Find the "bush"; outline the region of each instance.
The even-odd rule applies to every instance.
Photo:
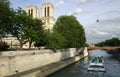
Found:
[[[0,41],[0,51],[4,51],[8,50],[9,46],[6,42]]]

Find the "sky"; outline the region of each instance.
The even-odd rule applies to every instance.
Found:
[[[120,0],[10,0],[12,8],[17,9],[17,7],[22,7],[20,8],[25,9],[27,5],[36,5],[39,9],[40,15],[41,13],[41,8],[42,4],[46,2],[50,2],[53,3],[55,10],[54,15],[55,13],[55,19],[62,15],[74,15],[83,27],[84,27],[86,35],[87,41],[89,43],[95,43],[103,41],[107,39],[109,39],[113,37],[118,37],[120,40]],[[99,20],[99,22],[96,21]]]

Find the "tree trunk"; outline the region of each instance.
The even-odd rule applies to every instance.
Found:
[[[31,49],[32,44],[32,40],[29,40],[29,49]]]
[[[29,49],[31,49],[32,42],[29,42]]]
[[[24,43],[20,42],[20,50],[24,49],[23,48],[23,44]]]

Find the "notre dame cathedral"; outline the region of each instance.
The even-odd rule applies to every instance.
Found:
[[[52,3],[49,2],[47,3],[42,4],[41,10],[40,14],[38,8],[34,5],[30,5],[26,7],[26,13],[34,18],[39,18],[46,24],[43,25],[44,29],[47,29],[52,30],[53,26],[55,22],[54,15],[54,7]],[[41,17],[40,15],[41,12]]]

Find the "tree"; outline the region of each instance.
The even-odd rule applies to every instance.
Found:
[[[120,40],[118,38],[114,37],[113,38],[100,42],[94,45],[99,46],[120,46]]]
[[[20,8],[18,8],[15,12],[15,16],[13,17],[14,21],[13,19],[13,24],[10,30],[12,30],[10,32],[12,33],[10,34],[17,38],[20,44],[20,49],[22,49],[23,45],[24,44],[29,41],[28,40],[28,38],[27,40],[25,29],[27,25],[28,27],[28,23],[31,21],[29,21],[30,19],[27,15],[25,11]]]
[[[85,34],[84,30],[82,25],[80,24],[79,23],[76,18],[77,17],[71,16],[61,16],[57,19],[57,23],[56,21],[54,28],[54,31],[56,31],[65,38],[65,43],[64,41],[65,45],[65,48],[74,47],[83,47],[84,46],[86,41]]]
[[[48,30],[44,30],[40,33],[42,34],[39,34],[40,38],[37,40],[36,40],[34,45],[35,47],[46,46],[47,48],[48,44],[48,41],[50,33],[51,32],[46,31]]]
[[[28,16],[26,12],[20,8],[18,8],[15,13],[15,15],[13,19],[14,19],[14,23],[10,32],[11,32],[12,35],[17,38],[20,44],[20,49],[22,49],[24,43],[25,45],[28,41],[29,43],[29,48],[31,48],[31,44],[36,41],[39,40],[40,36],[40,35],[43,31],[43,27],[42,26],[43,24],[41,20],[39,19],[33,19],[32,17]]]
[[[50,33],[48,37],[48,41],[47,46],[49,48],[55,49],[59,49],[64,48],[64,45],[65,39],[61,34],[56,31],[55,31],[51,33]]]
[[[12,24],[12,19],[14,15],[14,13],[13,9],[10,8],[10,2],[7,0],[0,0],[0,38],[4,37],[5,35],[9,34],[9,30]]]
[[[43,25],[42,21],[39,19],[34,19],[31,17],[27,15],[25,11],[18,7],[18,9],[16,10],[11,9],[10,6],[10,2],[7,0],[0,0],[0,38],[2,38],[4,36],[9,34],[12,35],[12,36],[17,38],[20,44],[20,49],[22,49],[23,45],[24,44],[28,42],[29,42],[29,49],[31,46],[31,44],[39,39],[40,39],[41,35],[42,35],[43,29],[42,25]]]
[[[29,48],[31,48],[31,44],[36,41],[41,40],[44,30],[43,32],[43,28],[42,24],[43,26],[42,20],[38,19],[33,19],[32,17],[31,22],[28,22],[28,27],[27,25],[24,29],[26,37],[28,40],[29,44]]]

